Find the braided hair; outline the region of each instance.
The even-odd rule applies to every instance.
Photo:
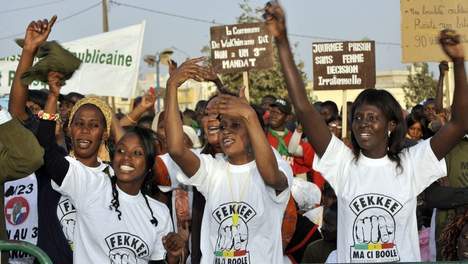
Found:
[[[152,130],[140,127],[132,127],[127,130],[125,135],[123,136],[121,140],[126,136],[130,134],[136,135],[144,149],[146,169],[144,180],[140,188],[142,194],[145,200],[147,206],[151,214],[150,223],[157,227],[158,222],[154,215],[153,211],[150,205],[147,197],[150,193],[151,189],[151,184],[153,180],[153,173],[152,169],[155,162],[156,150],[154,145],[155,135]],[[119,209],[120,204],[119,201],[119,197],[117,189],[116,190],[117,177],[111,177],[112,193],[113,198],[109,207],[110,210],[114,210],[117,214],[118,219],[121,220],[122,213]]]
[[[439,241],[441,245],[441,253],[443,260],[450,261],[454,261],[459,260],[457,256],[457,250],[457,246],[458,238],[461,234],[461,232],[465,225],[468,224],[468,207],[464,207],[465,210],[460,212],[453,218],[451,222],[449,222],[443,230],[440,236]]]

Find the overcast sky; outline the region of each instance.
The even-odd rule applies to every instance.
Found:
[[[401,64],[400,33],[400,0],[284,0],[280,2],[285,8],[289,33],[317,37],[350,40],[358,40],[366,38],[376,41],[376,57],[377,71],[405,69],[405,65]],[[102,10],[98,0],[23,0],[9,1],[3,0],[0,10],[0,57],[20,52],[9,36],[21,33],[18,37],[22,37],[27,24],[34,19],[50,17],[54,14],[67,19],[56,24],[50,38],[65,42],[96,34],[102,32]],[[164,15],[110,3],[109,18],[110,31],[146,20],[146,27],[143,54],[152,53],[173,46],[193,57],[201,55],[200,49],[208,43],[210,23],[188,20],[178,17]],[[153,10],[225,24],[235,23],[236,17],[240,15],[239,0],[115,0],[119,2]],[[311,43],[326,40],[296,37],[291,36],[291,41],[298,43],[297,54],[305,63],[305,70],[309,78],[311,77],[312,65]],[[262,7],[265,1],[250,0],[252,7]],[[184,53],[176,51],[174,55],[179,62],[187,57]],[[149,70],[145,65],[141,70],[145,72]],[[78,13],[94,5],[94,7],[86,11]],[[37,6],[29,9],[22,8]],[[77,13],[74,17],[67,17]]]

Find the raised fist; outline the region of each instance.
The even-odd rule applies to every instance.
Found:
[[[134,253],[127,249],[114,249],[109,253],[109,257],[111,261],[111,264],[135,264],[138,262]]]
[[[62,219],[61,223],[63,232],[65,236],[68,241],[73,241],[75,227],[76,225],[76,221],[73,219]]]
[[[385,243],[393,241],[393,224],[386,221],[385,217],[381,216],[377,216],[373,215],[373,216],[366,217],[356,220],[355,227],[355,237],[358,243]]]

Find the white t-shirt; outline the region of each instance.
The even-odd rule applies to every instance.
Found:
[[[196,174],[189,178],[182,174],[178,175],[180,182],[195,186],[204,196],[206,200],[201,230],[201,241],[202,263],[283,263],[283,254],[281,236],[281,228],[284,212],[291,193],[289,188],[277,195],[275,190],[265,184],[257,169],[255,161],[242,165],[233,165],[222,159],[216,159],[209,155],[200,154],[200,167]],[[277,155],[278,168],[288,177],[288,186],[292,185],[292,171],[289,165]]]
[[[313,168],[321,173],[334,189],[338,199],[338,225],[337,248],[338,262],[390,262],[394,261],[411,262],[420,261],[420,254],[416,215],[416,196],[437,179],[446,175],[445,161],[437,159],[431,148],[429,139],[424,141],[410,148],[404,149],[400,155],[402,171],[386,156],[379,159],[370,159],[361,154],[356,163],[352,151],[340,140],[333,136],[324,154],[320,159],[316,154],[313,164]]]
[[[150,260],[161,260],[165,258],[165,250],[162,243],[162,237],[173,230],[168,209],[164,204],[148,197],[154,216],[158,222],[156,228],[151,222],[151,214],[142,194],[133,196],[125,193],[116,186],[120,204],[118,208],[122,214],[119,221],[117,211],[109,208],[113,199],[111,182],[109,176],[98,175],[73,158],[67,157],[70,164],[69,170],[60,187],[54,184],[54,188],[61,193],[68,196],[76,207],[76,225],[74,235],[74,263],[146,263]]]
[[[57,217],[59,220],[62,227],[62,230],[72,250],[74,249],[73,240],[74,236],[74,232],[76,225],[76,209],[72,202],[70,198],[64,195],[62,195],[59,200],[57,207]],[[108,165],[100,161],[100,165],[97,167],[88,167],[83,164],[82,165],[88,169],[93,172],[98,176],[107,177],[114,175],[112,168]],[[109,170],[109,176],[104,172],[106,168]],[[52,182],[52,186],[56,186],[53,181]]]
[[[38,230],[38,217],[37,204],[38,188],[36,176],[34,173],[27,177],[12,181],[6,181],[4,187],[5,191],[4,210],[5,221],[8,237],[11,240],[15,240],[26,241],[35,245],[37,244]],[[10,252],[9,263],[20,263],[24,264],[29,263],[33,263],[35,258],[25,252],[19,251]]]

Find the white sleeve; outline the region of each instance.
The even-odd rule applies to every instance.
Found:
[[[192,176],[188,177],[183,173],[177,174],[177,178],[180,183],[187,185],[191,185],[196,187],[198,191],[204,195],[205,199],[207,199],[209,193],[211,181],[210,179],[211,175],[210,173],[213,172],[213,168],[216,162],[216,161],[211,155],[203,154],[197,154],[200,161],[200,166],[197,172]]]
[[[9,112],[5,109],[2,109],[0,106],[0,125],[1,125],[11,120],[12,118]]]
[[[438,179],[447,175],[447,170],[446,166],[445,159],[438,160],[434,153],[430,144],[430,138],[423,141],[412,147],[407,150],[411,164],[412,170],[412,178],[413,188],[417,194],[421,193],[425,189],[431,184]]]
[[[168,234],[168,233],[173,232],[173,227],[169,211],[167,207],[166,206],[164,211],[162,219],[158,219],[158,227],[157,225],[158,230],[157,232],[155,244],[153,248],[153,251],[150,257],[150,260],[164,260],[166,257],[166,251],[162,242],[162,238]]]
[[[182,170],[180,168],[173,160],[167,152],[166,154],[158,156],[160,157],[167,169],[169,177],[171,182],[171,186],[158,186],[161,191],[165,192],[170,191],[174,189],[179,186],[180,182],[179,183],[177,175],[179,174],[183,174]]]
[[[313,170],[320,172],[325,179],[330,184],[337,194],[341,193],[342,187],[346,182],[349,175],[345,173],[345,168],[354,158],[354,156],[350,148],[349,148],[339,139],[333,135],[324,154],[320,157],[317,155],[314,156],[313,165]]]
[[[97,175],[85,167],[83,164],[71,157],[67,156],[66,158],[70,165],[66,175],[63,180],[60,186],[51,180],[53,189],[62,194],[71,198],[75,207],[79,210],[82,208],[86,208],[90,201],[100,194],[105,187],[106,182],[109,178],[102,175]]]
[[[290,196],[290,189],[292,185],[293,179],[293,174],[292,169],[289,163],[286,162],[280,155],[276,149],[272,148],[274,154],[277,162],[278,164],[278,169],[284,174],[287,179],[288,184],[288,188],[287,188],[281,192],[282,193],[277,194],[275,189],[271,188],[270,186],[266,186],[267,190],[268,193],[270,197],[274,202],[282,204],[286,204],[289,200]]]

